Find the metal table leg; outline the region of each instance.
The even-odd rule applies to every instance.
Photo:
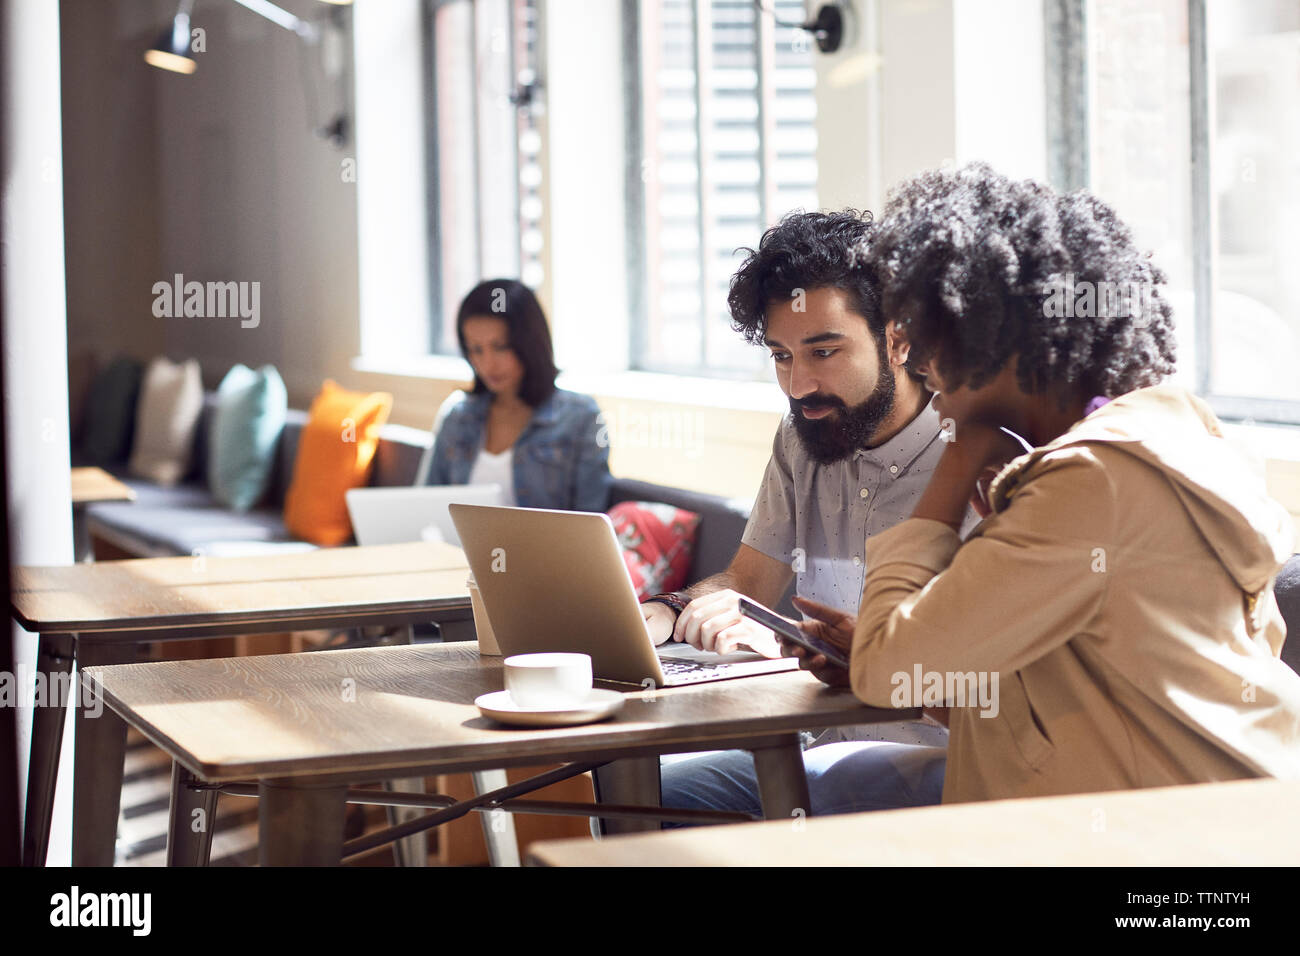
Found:
[[[346,807],[347,785],[319,784],[287,778],[259,780],[259,866],[337,866],[341,864]]]
[[[520,867],[521,862],[513,815],[507,811],[498,809],[479,815],[489,856],[490,865],[494,867]],[[478,771],[472,773],[474,791],[477,796],[508,786],[508,778],[505,769]]]
[[[47,856],[56,784],[66,711],[66,702],[60,694],[50,695],[51,688],[69,688],[75,656],[75,638],[71,635],[40,635],[36,671],[44,677],[44,692],[35,699],[28,775],[24,826],[23,865],[28,866],[44,866]]]
[[[95,699],[93,709],[79,705],[76,710],[72,862],[74,866],[110,867],[114,865],[127,731],[126,723],[100,699]],[[85,667],[134,662],[138,655],[139,644],[131,643],[100,643],[80,638],[77,643],[77,678]],[[82,699],[89,703],[90,688],[87,684],[82,690]]]
[[[394,842],[393,847],[395,865],[401,867],[427,867],[428,857],[428,833],[420,832]],[[384,789],[393,792],[418,793],[422,795],[425,791],[425,781],[423,777],[387,780],[383,784]],[[390,826],[402,823],[422,815],[424,811],[417,807],[390,807],[385,808],[387,818]]]
[[[638,806],[660,806],[660,762],[657,756],[615,760],[596,769],[592,775],[598,802]],[[648,820],[601,818],[599,831],[605,835],[636,832],[655,831],[661,828],[658,820]]]
[[[216,817],[217,793],[216,789],[195,789],[191,785],[199,782],[197,778],[178,763],[172,762],[171,795],[167,838],[166,865],[178,867],[207,866],[210,860],[212,837]]]

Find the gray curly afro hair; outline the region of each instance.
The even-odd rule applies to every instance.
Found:
[[[891,194],[871,247],[871,259],[881,280],[885,316],[899,321],[912,346],[911,364],[932,359],[938,364],[948,386],[982,387],[1016,354],[1018,384],[1028,393],[1057,390],[1063,406],[1070,394],[1115,396],[1159,382],[1176,367],[1171,305],[1158,292],[1166,275],[1136,248],[1130,230],[1104,202],[1083,191],[1063,196],[1036,181],[1012,181],[981,162],[950,170],[928,171],[902,183]]]

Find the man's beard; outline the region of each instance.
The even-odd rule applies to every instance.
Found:
[[[867,446],[880,424],[893,409],[895,396],[895,382],[890,370],[886,365],[879,382],[869,397],[859,405],[848,407],[839,398],[818,393],[801,399],[790,398],[795,429],[807,454],[818,464],[828,464],[845,459],[858,450]],[[801,408],[808,407],[830,406],[836,408],[836,412],[824,418],[811,420],[804,417]]]

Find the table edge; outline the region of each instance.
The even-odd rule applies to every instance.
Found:
[[[657,728],[658,733],[646,739],[629,742],[608,739],[584,744],[582,738],[540,736],[546,730],[539,727],[539,746],[521,755],[506,743],[483,744],[471,742],[459,745],[460,750],[490,750],[478,756],[460,752],[440,759],[402,757],[402,750],[367,753],[364,767],[354,770],[320,764],[336,757],[285,758],[275,762],[209,762],[201,760],[152,723],[130,709],[97,678],[101,667],[122,665],[96,665],[83,670],[86,679],[92,681],[108,707],[172,758],[207,782],[231,782],[248,779],[329,777],[338,779],[369,780],[395,775],[411,776],[595,759],[602,752],[642,750],[644,755],[718,749],[710,744],[760,740],[794,734],[812,727],[829,727],[920,719],[920,708],[879,708],[863,704],[831,714],[801,715],[792,713],[773,720],[772,726],[745,730],[729,728],[727,722],[714,722],[705,733],[695,729],[689,737],[671,727]],[[730,721],[752,723],[757,718],[747,717]]]
[[[221,612],[205,612],[201,615],[194,614],[147,617],[36,621],[27,617],[10,601],[11,616],[26,632],[39,634],[109,634],[146,633],[159,630],[202,629],[213,631],[209,636],[223,636],[220,631],[230,631],[232,637],[242,632],[230,629],[263,623],[295,623],[311,625],[318,621],[353,615],[369,617],[455,610],[467,610],[472,607],[467,591],[463,596],[459,595],[431,600],[423,599],[408,602],[320,606],[261,612],[238,612],[209,620],[195,620],[196,617],[208,617]],[[308,630],[311,626],[304,626],[296,629]]]

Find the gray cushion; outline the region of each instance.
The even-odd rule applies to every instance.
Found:
[[[203,405],[196,428],[195,439],[191,457],[191,467],[186,477],[187,481],[206,483],[208,456],[208,433],[210,429],[213,411],[217,401],[215,393],[205,393]]]
[[[286,414],[285,424],[278,445],[270,481],[270,493],[267,506],[283,509],[286,494],[292,479],[301,434],[309,418],[308,412],[297,409],[289,409]]]
[[[135,492],[136,498],[134,503],[103,503],[89,506],[89,513],[97,513],[108,508],[109,513],[136,507],[153,508],[184,508],[213,506],[214,500],[202,482],[194,481],[170,487],[165,487],[129,474],[123,464],[106,469]]]
[[[380,438],[369,481],[370,486],[399,487],[410,486],[415,483],[420,462],[426,449],[431,446],[432,440],[429,431],[401,425],[387,424],[380,429]]]
[[[102,503],[88,507],[88,524],[90,532],[135,553],[152,555],[175,554],[216,553],[211,546],[217,543],[287,544],[296,541],[286,531],[278,509],[260,509],[240,514],[218,505],[204,486],[193,484],[164,488],[144,482],[132,482],[138,496],[134,503]]]
[[[117,359],[99,374],[93,382],[87,399],[79,459],[95,465],[111,465],[126,459],[131,451],[137,403],[142,374],[142,365],[134,359],[123,357]]]

